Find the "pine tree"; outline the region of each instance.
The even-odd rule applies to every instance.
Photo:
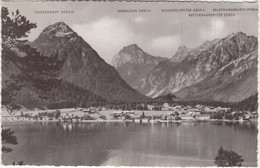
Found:
[[[26,17],[21,15],[18,10],[9,14],[7,7],[2,7],[1,15],[2,31],[1,29],[2,37],[2,69],[12,63],[15,67],[19,69],[21,73],[11,76],[10,76],[8,81],[2,81],[5,82],[5,87],[2,87],[2,104],[5,105],[10,104],[13,100],[13,98],[24,82],[31,82],[35,87],[40,89],[44,91],[48,90],[59,83],[58,76],[58,72],[62,64],[62,60],[59,60],[57,56],[53,56],[49,57],[43,56],[35,49],[31,47],[26,39],[31,29],[36,28],[36,24],[29,21]],[[1,72],[5,73],[4,71]]]
[[[233,151],[228,151],[223,149],[222,146],[221,146],[218,152],[218,154],[215,159],[214,162],[217,166],[222,167],[227,167],[238,166],[238,167],[242,166],[242,162],[245,161],[241,158],[243,157],[239,155]]]
[[[16,136],[15,137],[13,130],[12,132],[10,128],[6,129],[2,129],[1,138],[2,136],[2,143],[3,145],[6,144],[10,144],[14,145],[18,144]],[[7,146],[2,146],[2,152],[8,153],[9,152],[14,151],[10,148],[6,147]]]

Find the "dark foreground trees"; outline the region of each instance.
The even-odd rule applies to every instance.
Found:
[[[12,151],[14,150],[10,148],[3,145],[8,144],[14,145],[18,144],[16,136],[15,137],[13,130],[12,132],[10,128],[6,129],[2,129],[1,138],[2,136],[2,152],[7,153]]]
[[[10,14],[6,7],[2,7],[1,14],[2,31],[1,29],[2,49],[1,53],[2,61],[2,73],[5,77],[5,80],[2,81],[2,105],[7,105],[13,102],[14,98],[16,94],[20,89],[24,83],[29,82],[33,84],[37,88],[45,91],[53,87],[58,81],[58,72],[62,65],[62,61],[58,59],[58,56],[54,56],[48,57],[42,55],[35,49],[30,46],[27,40],[28,35],[31,29],[36,28],[36,24],[29,21],[26,17],[21,15],[18,10]],[[8,76],[8,69],[11,68],[13,72],[11,76]]]
[[[233,151],[228,151],[223,149],[222,146],[221,147],[218,152],[218,154],[215,159],[214,162],[218,167],[227,167],[238,166],[238,167],[242,166],[242,162],[245,161],[241,158],[243,157],[239,155]]]
[[[35,49],[31,47],[26,39],[31,29],[36,28],[36,24],[29,21],[26,17],[21,15],[18,10],[14,12],[10,13],[6,7],[2,7],[1,12],[1,21],[2,25],[1,34],[1,43],[2,49],[1,53],[2,61],[2,93],[1,91],[2,99],[2,105],[6,105],[7,109],[12,110],[11,107],[17,93],[26,83],[32,83],[34,87],[45,91],[57,84],[58,80],[58,72],[63,62],[55,56],[49,57],[43,56]],[[2,140],[2,152],[7,153],[13,150],[5,145],[15,145],[18,143],[16,137],[11,129],[3,129],[1,134]],[[21,161],[17,163],[22,166],[23,162]],[[9,72],[11,68],[12,73],[10,76]]]

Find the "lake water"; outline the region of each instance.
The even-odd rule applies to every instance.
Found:
[[[2,154],[2,158],[3,164],[12,164],[13,161],[24,161],[24,164],[31,165],[69,165],[73,166],[80,165],[96,166],[100,165],[127,166],[214,166],[213,161],[221,145],[226,150],[233,150],[244,158],[243,166],[257,166],[257,124],[252,122],[242,123],[212,123],[208,122],[173,124],[148,124],[126,123],[76,123],[70,124],[66,123],[44,122],[18,122],[16,123],[3,123],[4,128],[11,128],[17,137],[18,141],[18,145],[9,145],[14,151]]]

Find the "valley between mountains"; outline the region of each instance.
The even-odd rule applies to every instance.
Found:
[[[257,68],[258,46],[257,38],[252,36],[248,36],[242,32],[235,33],[228,35],[224,38],[207,41],[195,48],[188,48],[185,46],[180,46],[177,52],[170,59],[163,57],[151,55],[144,51],[136,44],[132,44],[123,48],[114,56],[110,65],[106,63],[90,45],[67,25],[63,22],[58,22],[45,28],[36,40],[29,42],[30,46],[34,48],[43,55],[48,57],[57,56],[63,63],[59,72],[59,78],[62,83],[47,92],[43,92],[32,85],[29,81],[24,83],[14,99],[16,103],[28,107],[33,107],[42,106],[50,108],[63,108],[111,103],[155,102],[161,100],[165,97],[170,97],[172,101],[207,101],[230,102],[238,102],[257,94]],[[2,82],[4,87],[5,81],[10,80],[12,75],[21,73],[19,69],[13,64],[9,63],[8,67],[2,67]]]

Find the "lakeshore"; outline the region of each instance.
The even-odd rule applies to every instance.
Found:
[[[255,114],[254,117],[243,115],[234,119],[217,118],[212,118],[212,114],[217,114],[217,112],[213,113],[204,113],[188,112],[184,112],[181,110],[133,110],[129,111],[117,110],[98,110],[79,108],[68,108],[52,110],[23,110],[17,110],[10,113],[6,108],[2,108],[1,118],[2,116],[2,122],[17,122],[21,121],[30,122],[35,122],[39,121],[48,122],[123,122],[146,123],[172,123],[195,122],[213,122],[217,121],[230,122],[240,122],[257,121],[257,117]]]
[[[238,153],[242,155],[245,160],[243,166],[248,167],[256,166],[257,118],[257,114],[250,112],[232,112],[228,111],[200,112],[193,110],[185,110],[186,106],[181,108],[165,110],[121,110],[93,108],[75,108],[35,110],[22,109],[11,112],[6,109],[2,108],[1,120],[3,128],[9,128],[14,131],[18,141],[18,145],[14,147],[14,151],[9,154],[3,155],[3,164],[10,165],[14,161],[17,163],[22,160],[25,165],[32,165],[79,166],[83,165],[94,166],[183,166],[214,166],[214,158],[220,146]],[[224,118],[229,116],[233,116],[232,120]],[[35,152],[35,149],[39,150],[43,152]],[[250,136],[250,142],[247,140]]]

